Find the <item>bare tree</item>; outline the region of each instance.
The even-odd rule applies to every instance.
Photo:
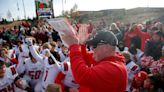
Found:
[[[78,5],[76,4],[71,8],[70,13],[70,17],[72,18],[76,17],[80,15],[77,9],[78,9]]]
[[[12,15],[9,9],[7,13],[7,18],[8,20],[12,20]]]

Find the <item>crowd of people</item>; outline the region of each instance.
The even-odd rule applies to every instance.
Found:
[[[0,92],[164,92],[164,26],[161,22],[153,21],[148,21],[144,24],[135,23],[129,24],[124,24],[120,22],[113,23],[108,27],[103,21],[98,27],[93,24],[90,20],[89,23],[80,23],[72,24],[72,26],[77,33],[78,34],[74,35],[67,33],[59,36],[58,32],[49,24],[44,20],[38,20],[37,24],[33,26],[29,23],[24,21],[19,25],[11,28],[6,28],[0,29]],[[66,47],[64,43],[68,44]]]

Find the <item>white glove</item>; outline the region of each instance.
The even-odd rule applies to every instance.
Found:
[[[28,46],[34,45],[33,44],[33,40],[30,38],[26,38],[26,42]]]
[[[45,49],[44,51],[49,55],[47,56],[50,56],[56,64],[59,69],[60,67],[59,63],[56,59],[51,53],[49,49]]]

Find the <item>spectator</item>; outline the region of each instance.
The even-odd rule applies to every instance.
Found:
[[[138,25],[132,25],[130,29],[129,27],[129,30],[126,32],[125,33],[124,38],[125,46],[129,48],[131,44],[131,41],[133,37],[138,36],[139,33],[140,35],[140,31],[138,27],[136,26]]]
[[[118,39],[118,41],[122,41],[122,33],[116,24],[117,23],[112,23],[109,30],[113,32],[116,36]]]
[[[162,40],[160,39],[162,39],[161,34],[163,34],[159,31],[155,31],[152,37],[153,38],[148,41],[147,42],[145,46],[145,49],[144,54],[147,56],[149,56],[153,57],[154,60],[158,60],[162,55],[161,49],[162,51],[162,46],[164,45],[164,41]]]
[[[161,76],[160,75],[152,75],[152,74],[149,74],[145,81],[144,81],[144,87],[147,92],[163,92],[162,90],[164,89],[163,85],[164,86],[164,83],[161,81]],[[163,88],[163,89],[162,89]]]
[[[146,40],[150,38],[150,35],[148,33],[144,32],[141,31],[139,26],[135,24],[133,25],[132,26],[126,33],[125,31],[124,38],[125,46],[129,48],[132,43],[135,45],[137,45],[137,49],[138,48],[142,50],[143,51],[144,51],[145,43]],[[141,45],[138,46],[139,43]]]
[[[54,40],[56,43],[59,38],[60,40],[59,34],[58,36],[58,31],[57,33],[54,29],[51,35],[52,35],[53,42]]]
[[[88,36],[86,35],[88,35],[87,31],[88,31],[86,26],[81,26],[79,30],[79,34],[77,38],[75,35],[69,35],[69,33],[66,33],[66,34],[62,36],[62,40],[69,46],[70,52],[70,59],[72,71],[76,82],[80,84],[81,85],[80,92],[122,92],[126,91],[127,75],[126,66],[125,68],[124,61],[124,57],[120,54],[115,52],[115,49],[118,42],[116,37],[112,32],[106,31],[101,31],[99,32],[89,40],[87,42],[86,41]],[[88,54],[82,55],[82,52],[85,52],[86,48],[82,49],[80,43],[81,44],[82,44],[86,43],[84,42],[88,43],[86,44],[93,47],[93,52],[92,54]],[[86,62],[92,62],[86,60],[92,60],[96,62],[91,67],[86,65]],[[82,37],[83,39],[79,38]],[[83,90],[82,88],[83,86]]]
[[[156,28],[162,32],[163,30],[163,24],[160,22],[158,22],[153,25],[156,27],[158,27]]]

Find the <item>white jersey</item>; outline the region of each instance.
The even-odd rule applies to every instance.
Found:
[[[37,84],[35,88],[35,92],[45,92],[45,90],[48,84],[50,84],[54,83],[54,79],[58,76],[57,75],[59,72],[60,71],[56,65],[51,65],[45,66],[48,64],[45,64],[44,68],[44,72],[43,77],[40,83]]]
[[[45,62],[45,67],[44,65],[45,70],[44,68],[44,73],[43,77],[42,82],[43,87],[46,88],[48,84],[54,83],[54,79],[58,76],[57,75],[59,72],[60,71],[56,64],[51,64],[53,65],[48,64],[48,60],[43,61]]]
[[[65,75],[65,79],[64,77],[63,83],[64,85],[72,88],[79,88],[79,84],[77,84],[74,80],[73,74],[72,73],[71,66],[69,60],[68,62],[66,61],[70,59],[68,57],[61,65],[61,70]]]
[[[9,59],[5,60],[5,61],[11,65],[13,65],[13,64],[10,59],[11,59],[16,58],[16,56],[15,52],[16,54],[15,49],[11,49],[9,50],[8,51],[8,57]]]
[[[16,53],[20,55],[18,56],[22,56],[20,57],[25,58],[29,56],[29,52],[28,45],[24,44],[23,43],[20,47],[14,48],[16,49]]]
[[[17,67],[17,71],[19,75],[22,71],[22,69],[18,67],[22,66],[25,59],[29,58],[29,52],[28,45],[24,44],[23,43],[20,47],[16,47],[15,50],[18,56],[18,60],[19,62]]]
[[[141,58],[144,54],[144,52],[143,52],[139,49],[137,49],[136,57],[137,61],[136,63],[139,64],[141,63]]]
[[[127,91],[130,91],[130,89],[133,78],[137,71],[139,71],[140,67],[139,69],[139,66],[132,61],[131,61],[126,65],[128,76],[128,82],[127,87]]]
[[[0,92],[15,92],[16,88],[14,82],[15,79],[18,75],[15,69],[15,66],[13,65],[8,68],[5,68],[5,74],[3,78],[0,78]]]
[[[11,58],[16,58],[15,52],[16,53],[15,49],[11,49],[9,50],[8,51],[8,57]]]
[[[24,64],[25,65],[21,67],[24,67],[24,70],[25,74],[23,78],[27,80],[31,85],[33,88],[40,80],[41,82],[41,80],[43,76],[44,69],[42,64],[41,63],[37,61],[36,63],[32,63],[31,59],[29,58],[27,59],[25,59]]]
[[[44,64],[44,72],[42,80],[41,85],[37,85],[36,89],[37,91],[35,92],[39,92],[38,89],[38,88],[41,89],[42,88],[41,92],[42,90],[44,92],[44,91],[48,84],[54,83],[54,78],[56,78],[58,73],[59,73],[60,69],[59,68],[56,64],[49,64],[48,57],[42,56],[44,55],[39,55],[35,50],[33,46],[30,46],[30,50],[32,54],[34,57],[35,59],[36,57],[36,60],[41,62],[42,64],[43,66]]]

